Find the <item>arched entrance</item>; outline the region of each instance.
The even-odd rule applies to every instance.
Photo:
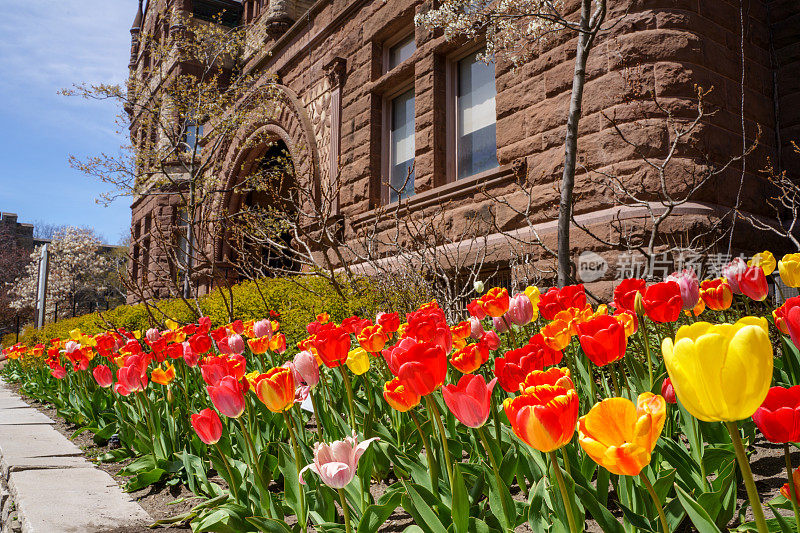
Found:
[[[300,269],[292,245],[298,213],[297,179],[293,158],[284,140],[277,138],[252,149],[251,157],[242,169],[233,191],[226,220],[226,263],[235,269],[235,280],[288,275]]]

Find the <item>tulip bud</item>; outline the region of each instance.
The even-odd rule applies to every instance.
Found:
[[[480,340],[483,336],[485,332],[479,319],[475,317],[470,317],[469,321],[470,323],[470,337],[474,340]]]
[[[477,279],[474,283],[474,288],[475,292],[479,294],[483,293],[484,289],[485,289],[484,282]]]
[[[510,299],[510,303],[508,312],[506,316],[513,323],[520,326],[526,325],[532,321],[534,317],[534,308],[531,300],[525,293],[519,293]]]
[[[677,400],[673,385],[671,380],[668,376],[663,382],[661,388],[661,394],[664,398],[667,403],[672,404],[676,404]]]
[[[634,303],[634,309],[636,313],[639,317],[643,317],[646,313],[642,294],[641,292],[637,292]]]

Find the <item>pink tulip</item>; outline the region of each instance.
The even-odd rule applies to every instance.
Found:
[[[523,293],[519,293],[510,299],[509,309],[505,316],[514,324],[522,326],[530,323],[534,315],[533,305],[529,297]]]
[[[683,302],[682,310],[691,310],[696,306],[700,298],[699,287],[699,281],[697,276],[693,269],[685,269],[679,272],[675,272],[665,278],[665,281],[674,281],[678,284]]]
[[[739,280],[746,270],[747,266],[743,259],[740,257],[736,257],[722,269],[722,276],[725,277],[732,290],[733,294],[741,294],[742,292],[739,286]]]
[[[227,343],[231,354],[240,354],[244,352],[245,348],[245,342],[239,334],[233,334],[227,338]]]
[[[498,349],[500,345],[500,341],[499,337],[495,331],[489,331],[484,334],[481,340],[490,350],[494,350]]]
[[[470,317],[469,321],[470,323],[470,338],[477,341],[481,339],[485,332],[482,325],[481,320],[475,317]]]
[[[161,338],[161,334],[159,330],[156,328],[151,328],[147,330],[146,334],[146,338],[148,342],[152,344]]]
[[[67,354],[71,354],[80,349],[80,344],[77,342],[71,340],[66,342],[65,347],[65,353]]]
[[[245,400],[241,384],[233,376],[224,376],[216,386],[211,385],[207,386],[208,393],[214,405],[220,413],[231,418],[237,418],[241,416],[245,408]]]
[[[108,366],[104,365],[100,365],[95,367],[92,373],[96,381],[101,388],[106,388],[110,387],[113,383],[113,374],[111,370]]]
[[[308,351],[302,351],[295,356],[293,362],[293,368],[303,382],[310,387],[316,386],[320,380],[319,367],[313,354]]]
[[[186,341],[182,343],[183,353],[183,358],[186,363],[189,367],[195,367],[198,365],[200,357],[192,348],[190,342]]]
[[[323,482],[328,486],[335,489],[342,489],[351,482],[356,473],[358,461],[373,441],[380,440],[377,436],[359,443],[355,434],[351,437],[330,443],[316,443],[314,450],[314,462],[306,466],[300,471],[299,478],[300,482],[304,485],[303,474],[306,470],[311,470],[319,475]]]
[[[147,373],[148,359],[140,355],[129,356],[124,365],[117,372],[117,382],[114,386],[114,390],[125,397],[134,392],[138,392],[142,391],[147,387],[148,381]]]
[[[222,424],[218,414],[213,410],[208,408],[203,410],[198,414],[191,414],[191,423],[201,441],[208,445],[216,444],[220,440],[222,432]]]
[[[253,329],[255,336],[259,338],[264,337],[271,338],[273,332],[272,327],[271,321],[265,319],[255,322]]]
[[[64,366],[59,364],[51,367],[51,375],[55,378],[60,380],[66,377],[67,372]]]
[[[497,333],[503,334],[508,331],[508,327],[503,317],[492,317],[493,326]]]
[[[467,374],[462,376],[457,385],[446,385],[442,391],[446,405],[458,420],[465,425],[474,428],[484,425],[490,414],[491,394],[498,378],[493,379],[487,384],[483,376],[472,374]]]

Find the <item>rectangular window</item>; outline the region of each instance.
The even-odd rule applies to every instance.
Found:
[[[390,121],[389,128],[389,203],[412,196],[414,192],[415,123],[415,95],[412,89],[392,99],[389,104]]]
[[[487,63],[477,58],[478,53],[474,53],[456,63],[456,126],[457,178],[461,179],[497,167],[496,145],[495,68],[494,62]]]
[[[202,147],[198,144],[203,134],[203,125],[190,122],[186,124],[185,138],[184,140],[186,152],[190,154],[194,153],[196,148],[196,154],[200,156]]]
[[[387,72],[398,66],[415,52],[416,48],[414,33],[389,48],[387,62]]]

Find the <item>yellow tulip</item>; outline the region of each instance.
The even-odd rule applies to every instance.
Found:
[[[538,304],[540,300],[541,294],[539,288],[535,286],[529,286],[524,290],[524,294],[530,299],[533,305],[534,309],[538,312]]]
[[[735,421],[751,417],[765,398],[771,383],[773,363],[773,351],[768,334],[768,322],[762,317],[744,317],[734,324],[712,324],[705,322],[699,322],[679,328],[674,342],[670,337],[663,340],[662,349],[665,364],[677,396],[686,409],[695,417],[704,421]]]
[[[800,253],[796,253],[792,254],[787,254],[783,256],[782,260],[778,262],[778,270],[783,283],[790,287],[800,287]]]
[[[81,329],[77,328],[76,328],[72,330],[69,333],[71,340],[77,341],[82,335]]]
[[[169,330],[173,331],[178,329],[180,326],[176,321],[171,319],[166,319],[165,324]]]
[[[360,347],[348,352],[348,358],[347,356],[346,364],[351,371],[356,375],[361,375],[367,372],[370,366],[370,357],[368,352]]]
[[[763,251],[765,252],[756,253],[747,263],[748,266],[760,266],[766,276],[768,276],[773,273],[776,267],[776,260],[773,254],[769,251]]]

